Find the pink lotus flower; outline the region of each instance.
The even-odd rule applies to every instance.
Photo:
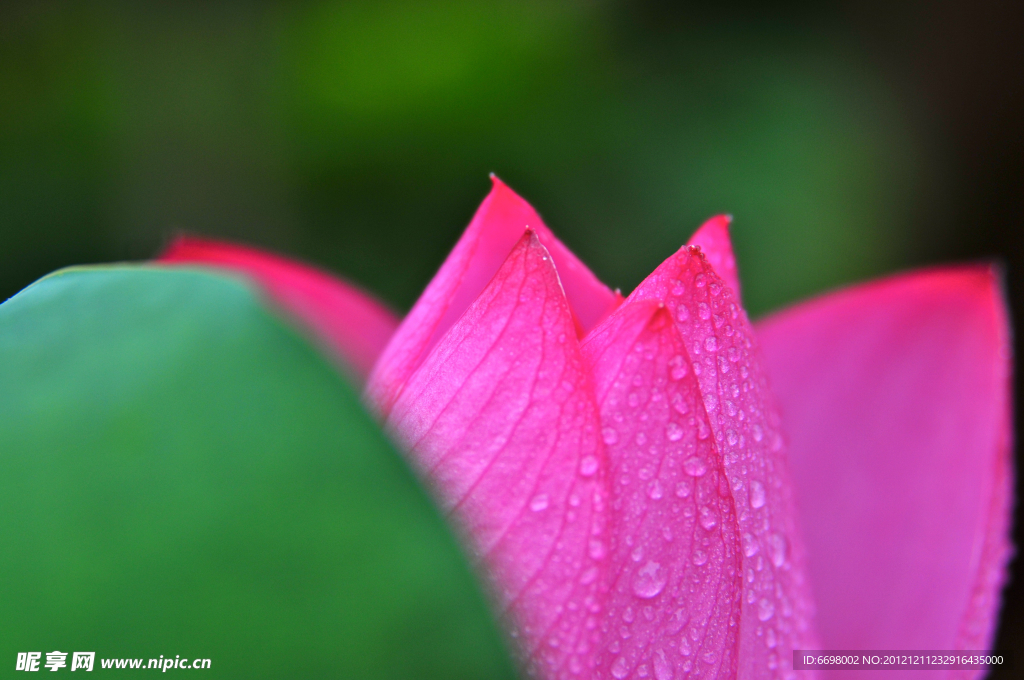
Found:
[[[1007,538],[1011,498],[1008,325],[995,273],[987,266],[948,267],[904,275],[827,295],[752,325],[742,307],[726,217],[713,218],[625,299],[602,284],[548,229],[530,206],[496,178],[492,191],[422,297],[399,325],[386,309],[349,285],[304,266],[238,246],[188,239],[176,241],[162,260],[226,267],[254,278],[278,305],[308,327],[365,385],[366,401],[405,450],[461,533],[492,588],[494,602],[530,674],[543,678],[793,678],[793,649],[986,649],[991,642],[1010,545]]]

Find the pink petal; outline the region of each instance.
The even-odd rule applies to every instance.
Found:
[[[692,360],[691,366],[709,419],[710,433],[730,485],[741,549],[741,573],[736,575],[735,593],[742,596],[739,620],[738,676],[744,678],[782,677],[792,668],[792,650],[811,647],[816,640],[812,624],[813,606],[806,574],[806,558],[798,528],[786,453],[772,396],[767,387],[753,331],[745,313],[730,290],[696,248],[684,247],[650,275],[622,305],[648,300],[665,305]],[[698,439],[702,434],[698,421]]]
[[[545,678],[570,677],[574,670],[582,670],[601,632],[587,627],[586,619],[599,611],[600,567],[607,541],[603,521],[605,464],[598,433],[598,416],[590,382],[578,344],[575,323],[551,257],[535,233],[526,232],[484,290],[429,353],[397,399],[386,423],[434,488],[444,510],[454,516],[491,579],[497,601],[534,671]]]
[[[700,391],[683,340],[665,306],[643,301],[622,306],[586,338],[583,351],[593,369],[609,464],[610,548],[606,566],[609,588],[602,614],[603,641],[596,665],[598,677],[683,678],[698,671],[705,677],[735,677],[737,666],[737,623],[741,615],[742,573],[740,569],[741,544],[733,500],[721,456],[712,437]]]
[[[353,285],[312,267],[250,247],[192,237],[179,237],[157,260],[162,263],[180,265],[208,265],[244,275],[254,280],[277,305],[304,325],[340,359],[360,384],[364,381],[399,322],[398,318],[382,304]]]
[[[498,179],[492,176],[493,187],[459,241],[395,334],[370,378],[367,390],[368,401],[385,417],[403,385],[433,348],[487,286],[527,227],[533,230],[551,255],[572,311],[584,333],[592,328],[617,305],[620,299],[594,276],[550,231],[530,205]]]
[[[991,643],[1010,546],[1007,538],[1011,497],[1008,324],[1003,300],[992,268],[977,266],[934,270],[900,276],[833,294],[798,306],[759,323],[758,330],[791,441],[794,474],[804,518],[823,644],[832,649],[987,649]],[[875,677],[872,673],[841,672],[835,678]],[[909,671],[891,677],[919,678],[921,673]]]
[[[687,245],[699,246],[716,273],[734,292],[737,302],[740,300],[740,286],[736,261],[731,242],[729,231],[732,219],[731,215],[719,215],[708,220],[693,234]]]

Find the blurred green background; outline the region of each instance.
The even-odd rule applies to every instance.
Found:
[[[1022,295],[1022,189],[1021,4],[1005,2],[844,2],[822,7],[817,3],[482,2],[195,2],[15,2],[0,7],[0,300],[53,269],[71,264],[149,258],[178,230],[232,238],[308,259],[360,283],[403,311],[414,301],[489,189],[488,172],[495,172],[537,207],[548,223],[609,285],[629,291],[712,213],[731,212],[746,301],[753,315],[837,285],[920,264],[984,257],[1003,258],[1019,320]],[[1022,588],[1009,593],[1000,640],[1001,647],[1022,649]]]

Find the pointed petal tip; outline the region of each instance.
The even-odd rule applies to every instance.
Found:
[[[739,298],[740,286],[737,264],[732,246],[730,230],[733,215],[727,214],[720,214],[709,219],[693,234],[687,245],[697,246],[714,270],[735,293]]]

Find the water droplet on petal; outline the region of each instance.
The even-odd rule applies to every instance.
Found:
[[[602,429],[602,437],[605,444],[610,446],[616,444],[618,441],[618,433],[613,427],[607,427]]]
[[[761,621],[768,621],[774,614],[775,610],[775,606],[773,602],[766,598],[762,598],[758,603],[757,612],[758,610],[758,619]]]
[[[752,508],[757,509],[762,507],[765,505],[766,499],[765,488],[759,481],[751,481],[749,502]]]
[[[707,563],[708,559],[707,553],[699,549],[695,550],[692,559],[693,563],[697,566],[701,566]]]
[[[685,472],[694,477],[700,477],[707,473],[708,469],[707,463],[701,458],[694,456],[684,461],[683,466]]]
[[[640,598],[649,599],[655,597],[662,591],[666,584],[668,579],[667,570],[662,569],[660,563],[653,561],[648,561],[643,567],[639,569],[633,581],[632,587],[635,595]]]
[[[685,377],[687,370],[686,359],[681,355],[675,355],[670,359],[668,363],[670,370],[670,375],[671,379],[677,381]]]
[[[663,650],[658,650],[653,657],[653,661],[654,673],[656,680],[673,680],[674,674],[672,667],[668,661]]]
[[[677,422],[670,422],[666,427],[666,436],[669,441],[675,442],[680,440],[684,434],[683,428]]]
[[[549,497],[545,494],[539,494],[531,500],[529,507],[534,512],[540,512],[547,509],[549,505]]]
[[[620,656],[615,661],[612,665],[611,670],[612,676],[618,680],[622,680],[627,677],[629,673],[628,664],[625,658]]]
[[[580,474],[585,477],[589,477],[596,473],[598,466],[598,462],[596,457],[588,455],[581,460],[580,467]]]
[[[700,508],[700,524],[707,530],[712,530],[717,524],[717,517],[713,510],[709,507],[705,506]]]
[[[745,533],[742,538],[743,550],[745,557],[753,557],[759,550],[759,546],[755,537],[749,533]]]
[[[717,339],[713,336],[709,336],[705,341],[704,345],[706,350],[710,352],[715,352],[717,349]]]
[[[767,543],[767,551],[772,564],[776,567],[781,567],[785,561],[788,546],[785,537],[776,533],[768,536]]]

